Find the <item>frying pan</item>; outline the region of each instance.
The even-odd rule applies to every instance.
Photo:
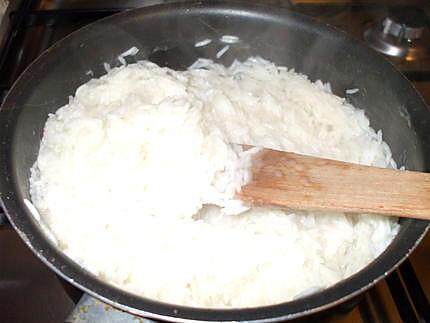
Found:
[[[272,306],[238,309],[207,309],[178,306],[136,296],[109,285],[83,269],[57,249],[44,232],[39,221],[32,216],[22,200],[29,199],[29,171],[36,159],[44,125],[48,115],[67,102],[78,86],[105,73],[103,63],[118,65],[117,55],[134,46],[140,49],[137,56],[127,60],[150,59],[159,64],[183,70],[198,57],[212,58],[227,65],[235,59],[245,59],[250,56],[260,56],[281,65],[292,67],[314,80],[320,79],[331,83],[334,93],[344,97],[346,89],[359,88],[359,92],[345,97],[351,103],[365,111],[375,129],[381,129],[397,163],[413,170],[430,171],[430,115],[422,99],[408,81],[393,66],[380,56],[340,31],[284,9],[221,1],[157,4],[156,5],[123,13],[97,22],[70,35],[46,51],[22,74],[8,94],[0,113],[0,179],[1,201],[11,223],[24,241],[42,261],[67,281],[107,303],[134,314],[163,320],[180,321],[200,320],[209,321],[276,321],[300,317],[334,306],[359,294],[373,285],[399,265],[413,250],[424,235],[428,227],[428,222],[408,219],[400,220],[401,230],[387,249],[373,262],[356,274],[323,291],[292,301]],[[218,60],[215,54],[224,46],[218,39],[223,35],[237,35],[241,41],[233,46]],[[209,46],[195,48],[194,43],[207,38],[214,40]]]

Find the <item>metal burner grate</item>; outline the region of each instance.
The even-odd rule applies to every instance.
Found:
[[[406,260],[395,272],[388,276],[386,280],[400,315],[400,316],[404,322],[430,322],[430,304],[424,292],[412,266],[409,260]]]

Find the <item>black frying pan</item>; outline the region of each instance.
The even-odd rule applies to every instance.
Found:
[[[104,283],[63,255],[46,237],[23,203],[24,198],[29,198],[28,185],[29,171],[36,159],[44,125],[47,115],[66,103],[77,87],[91,78],[86,72],[93,71],[96,77],[104,74],[103,61],[118,66],[117,55],[134,46],[140,49],[137,59],[149,58],[158,63],[179,69],[188,67],[197,57],[215,58],[216,52],[224,46],[217,41],[221,35],[232,34],[240,37],[241,42],[233,46],[219,61],[228,65],[236,58],[241,59],[258,55],[306,74],[313,80],[320,79],[331,82],[334,93],[343,96],[345,89],[359,88],[360,92],[346,98],[357,107],[364,109],[375,129],[382,129],[385,139],[392,149],[395,160],[409,169],[430,171],[430,115],[423,101],[409,82],[384,59],[339,31],[283,9],[254,6],[217,1],[161,5],[123,13],[103,20],[84,28],[61,41],[48,50],[24,72],[7,96],[0,113],[0,179],[1,199],[10,221],[25,242],[45,263],[66,280],[106,302],[132,313],[155,318],[179,321],[190,320],[224,321],[241,320],[253,321],[290,319],[319,311],[349,299],[370,287],[392,270],[407,257],[426,232],[427,222],[402,218],[400,232],[384,253],[360,272],[328,289],[301,299],[277,305],[257,308],[224,310],[181,307],[135,296]],[[210,46],[195,49],[194,43],[206,38],[215,39]],[[405,110],[411,118],[405,117]]]

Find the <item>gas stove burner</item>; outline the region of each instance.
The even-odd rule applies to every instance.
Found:
[[[376,23],[371,25],[364,33],[364,38],[370,47],[384,54],[395,57],[402,58],[408,61],[413,61],[427,57],[429,53],[428,48],[430,37],[430,31],[428,27],[428,19],[425,13],[421,10],[411,7],[399,7],[394,9],[390,10],[389,15]]]

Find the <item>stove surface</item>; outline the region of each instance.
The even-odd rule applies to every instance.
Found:
[[[89,319],[92,309],[99,310],[93,300],[86,296],[81,299],[82,293],[59,278],[40,261],[24,244],[15,232],[6,222],[0,211],[0,322],[89,322],[106,322],[107,318],[100,316]],[[62,0],[10,1],[10,7],[0,27],[0,102],[20,73],[45,49],[71,32],[96,20],[124,10],[168,1],[170,0]],[[296,321],[341,322],[375,322],[430,321],[430,258],[430,235],[427,235],[409,259],[397,270],[370,290],[353,301],[319,315]],[[425,1],[381,0],[377,1],[329,0],[241,0],[286,7],[343,29],[361,42],[366,29],[373,24],[381,23],[393,7],[414,6],[429,16],[429,4]],[[430,56],[414,60],[391,57],[391,61],[410,79],[430,104]],[[124,322],[133,321],[133,317],[120,315]],[[102,303],[102,308],[113,311]],[[425,46],[430,47],[430,43],[425,42]],[[113,316],[108,319],[113,322]]]
[[[0,322],[62,322],[65,318],[73,309],[75,304],[71,296],[67,294],[60,281],[53,272],[46,267],[21,240],[16,233],[11,227],[0,227]]]

